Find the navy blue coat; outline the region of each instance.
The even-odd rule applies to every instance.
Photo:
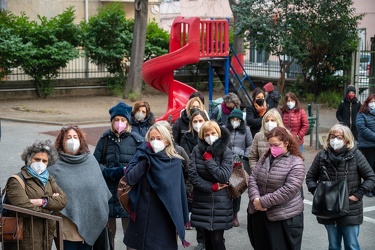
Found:
[[[375,115],[374,115],[370,113],[367,114],[363,113],[358,113],[357,115],[356,122],[358,134],[358,148],[375,148]]]
[[[114,218],[119,217],[123,218],[128,216],[126,212],[119,203],[117,197],[117,190],[119,181],[124,173],[124,169],[132,158],[138,146],[143,142],[143,138],[139,135],[132,132],[128,133],[128,132],[123,133],[118,137],[110,130],[108,130],[102,134],[97,144],[94,152],[94,156],[99,163],[104,177],[109,189],[112,193],[112,197],[109,201],[109,207],[110,209],[109,216]],[[106,139],[107,141],[107,150],[103,160],[102,157]]]
[[[134,132],[145,138],[145,136],[150,127],[155,123],[155,118],[153,113],[151,111],[150,113],[143,121],[139,121],[135,119],[133,113],[131,116],[130,123],[132,127],[132,132]]]

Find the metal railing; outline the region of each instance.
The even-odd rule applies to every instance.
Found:
[[[109,74],[105,67],[102,65],[97,65],[89,61],[87,57],[81,55],[81,57],[74,59],[69,62],[65,68],[61,68],[59,72],[59,76],[55,79],[83,79],[96,78],[107,77]],[[34,80],[26,74],[25,74],[22,68],[13,68],[11,73],[7,75],[5,81],[13,81]]]
[[[48,239],[48,220],[51,220],[56,222],[56,234],[55,243],[57,250],[63,250],[63,221],[62,217],[57,216],[43,213],[34,211],[27,209],[14,206],[7,204],[2,204],[4,209],[9,210],[7,211],[15,212],[15,217],[26,217],[31,219],[31,236],[33,244],[32,247],[33,250],[38,250],[40,249],[35,249],[34,245],[33,232],[34,223],[34,218],[40,219],[44,219],[46,227],[45,229],[47,233],[46,238]],[[4,242],[1,243],[2,249],[6,250],[4,247]],[[19,249],[19,241],[16,242],[17,246],[17,249]],[[1,218],[1,214],[0,212],[0,216]],[[1,230],[3,229],[2,227]],[[48,244],[48,240],[47,241]]]

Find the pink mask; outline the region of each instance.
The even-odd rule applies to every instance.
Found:
[[[284,153],[284,149],[280,147],[271,146],[270,151],[271,149],[271,153],[275,158]]]
[[[125,128],[126,130],[127,124],[128,123],[122,122],[115,122],[114,126],[116,131],[119,133],[121,133]]]

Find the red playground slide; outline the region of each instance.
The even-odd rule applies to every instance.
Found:
[[[169,116],[172,116],[172,121],[174,121],[180,117],[180,111],[184,108],[189,99],[190,94],[198,90],[174,79],[174,70],[188,64],[193,64],[199,62],[200,56],[200,19],[196,17],[186,19],[182,17],[177,17],[174,21],[171,29],[169,53],[155,58],[145,62],[142,68],[142,75],[145,82],[152,87],[168,95],[168,105],[165,114],[156,120],[168,120]]]

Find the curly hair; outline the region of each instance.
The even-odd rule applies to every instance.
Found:
[[[43,140],[37,140],[30,146],[24,149],[24,151],[21,156],[21,158],[24,162],[26,165],[30,165],[31,163],[32,158],[38,153],[47,153],[48,157],[48,166],[50,166],[54,164],[58,158],[58,154],[51,141],[49,140],[41,141]]]
[[[267,136],[267,140],[268,140],[273,137],[277,137],[280,141],[285,142],[283,143],[288,142],[287,149],[290,153],[290,154],[298,156],[304,159],[300,151],[299,150],[299,145],[296,141],[292,135],[286,128],[282,127],[275,127],[269,132]],[[270,150],[267,150],[269,151],[265,154],[268,156],[270,152]]]
[[[65,137],[67,133],[71,130],[74,130],[77,134],[80,142],[80,146],[77,152],[78,156],[79,155],[91,152],[89,150],[89,148],[86,139],[85,134],[78,126],[74,125],[70,125],[62,127],[55,141],[55,147],[58,152],[64,152],[66,153],[64,149]]]
[[[223,102],[226,103],[231,103],[235,104],[236,108],[239,109],[241,104],[241,102],[238,96],[234,93],[231,92],[229,93],[223,97]]]

